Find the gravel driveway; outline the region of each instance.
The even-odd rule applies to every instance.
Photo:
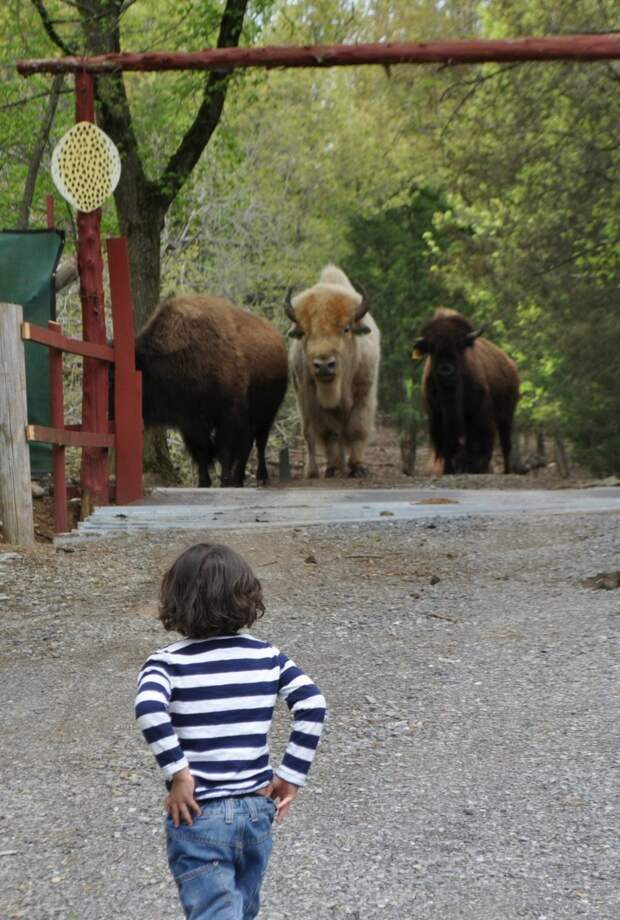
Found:
[[[618,724],[620,592],[582,588],[583,578],[618,568],[619,516],[601,515],[466,517],[217,534],[249,557],[263,581],[269,610],[254,632],[277,643],[312,675],[326,695],[330,709],[329,724],[306,790],[291,817],[280,828],[264,893],[263,920],[563,920],[620,918]],[[132,708],[136,674],[147,653],[171,640],[155,619],[157,584],[163,570],[179,551],[208,533],[163,533],[147,536],[125,536],[64,548],[41,546],[12,558],[9,547],[0,547],[1,675],[4,702],[0,860],[0,919],[5,920],[175,920],[181,916],[165,863],[162,828],[163,790],[151,755],[134,727]],[[289,724],[285,709],[272,739],[276,751],[282,750]]]

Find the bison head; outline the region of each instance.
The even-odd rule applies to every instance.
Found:
[[[350,286],[346,287],[338,284],[321,282],[291,299],[290,288],[285,299],[285,312],[294,325],[288,335],[299,340],[304,352],[307,370],[315,384],[319,403],[325,408],[335,408],[341,404],[343,382],[351,377],[354,365],[355,337],[370,333],[371,329],[361,321],[368,310],[368,303],[363,292]]]
[[[422,335],[414,342],[413,359],[427,356],[429,360],[429,372],[439,387],[445,390],[456,389],[461,378],[466,351],[474,345],[475,341],[483,332],[483,328],[475,329],[467,319],[454,311],[440,309],[436,314],[422,329]]]

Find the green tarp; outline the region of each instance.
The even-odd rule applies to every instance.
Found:
[[[46,327],[49,320],[55,320],[55,287],[54,276],[64,244],[64,232],[57,230],[28,231],[0,231],[0,303],[17,303],[23,306],[24,320]],[[25,346],[27,385],[28,422],[32,424],[50,425],[49,370],[49,353],[46,347],[26,341]],[[51,445],[32,443],[30,447],[31,470],[33,474],[52,472]]]

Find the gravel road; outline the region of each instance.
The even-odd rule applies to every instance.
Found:
[[[263,581],[269,610],[254,632],[277,643],[313,676],[327,696],[331,717],[309,783],[291,817],[278,829],[261,915],[264,920],[563,920],[620,918],[619,784],[617,771],[620,593],[582,587],[584,578],[618,568],[619,515],[595,514],[441,518],[218,534],[249,557]],[[151,755],[134,727],[132,709],[136,672],[149,652],[172,640],[155,618],[158,581],[166,565],[188,544],[210,538],[205,531],[117,537],[69,547],[39,546],[27,553],[0,546],[0,603],[4,638],[0,655],[4,709],[0,827],[0,919],[5,920],[174,920],[182,916],[165,864],[162,827],[163,790]],[[274,750],[283,749],[289,722],[284,708],[273,736]]]

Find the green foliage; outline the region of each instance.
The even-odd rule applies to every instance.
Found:
[[[572,443],[576,459],[598,474],[619,472],[620,460],[617,420],[620,415],[620,324],[617,311],[620,282],[620,147],[620,77],[614,64],[560,64],[470,69],[453,92],[449,103],[458,114],[450,119],[442,135],[442,180],[449,189],[453,213],[444,218],[442,228],[452,219],[473,229],[443,261],[440,271],[447,284],[464,286],[475,310],[493,322],[494,339],[516,358],[523,381],[520,414],[523,424],[563,433]],[[544,4],[498,2],[487,5],[484,28],[494,35],[582,30],[586,18],[591,31],[620,25],[610,3],[583,2],[578,11],[569,4],[551,14]]]
[[[428,187],[413,187],[405,203],[368,217],[353,214],[350,219],[349,240],[351,250],[343,264],[349,276],[364,287],[382,335],[382,363],[380,379],[380,404],[386,416],[402,428],[417,427],[421,421],[419,392],[420,364],[411,359],[413,343],[423,323],[440,305],[463,309],[458,292],[450,292],[433,268],[437,254],[447,254],[453,244],[451,235],[437,230],[433,231],[436,216],[446,210],[446,203],[443,195]]]

